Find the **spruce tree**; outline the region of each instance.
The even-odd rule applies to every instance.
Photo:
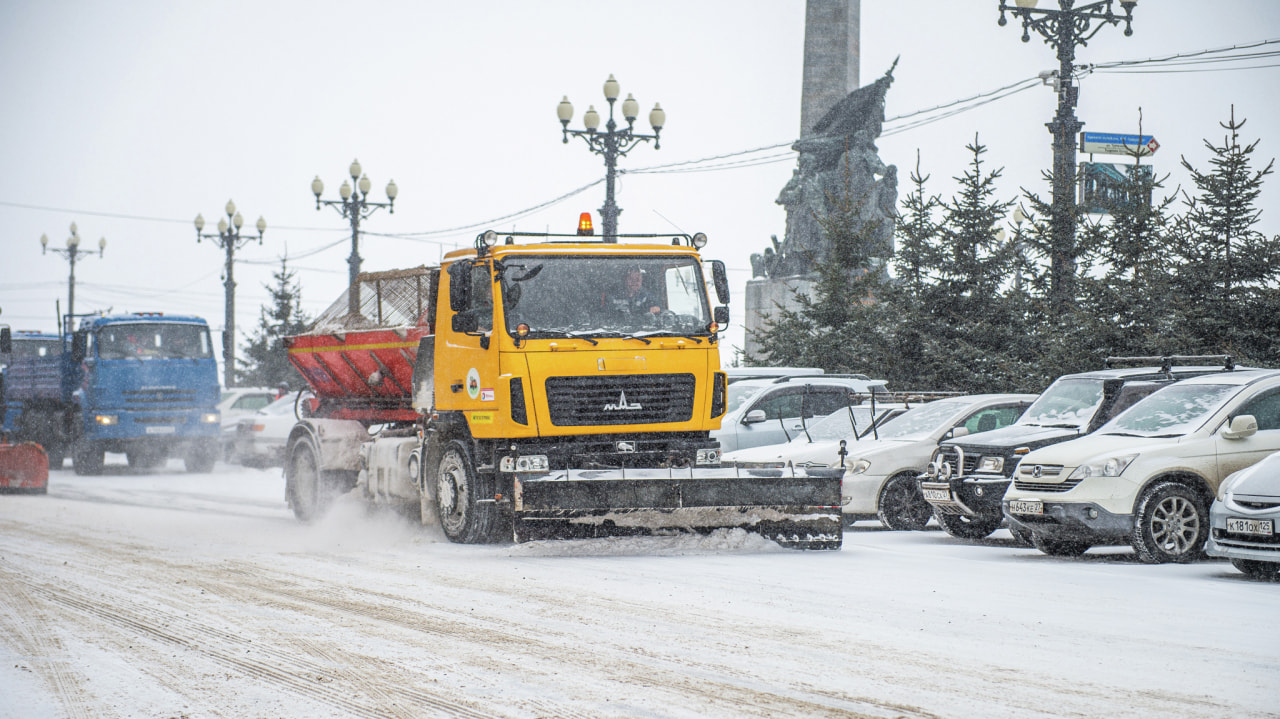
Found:
[[[296,273],[287,269],[287,261],[282,259],[279,271],[273,274],[274,286],[263,285],[271,294],[271,303],[260,308],[260,316],[257,330],[244,346],[243,356],[238,358],[237,381],[242,386],[275,387],[285,381],[291,389],[300,389],[306,386],[301,376],[288,360],[282,338],[305,332],[309,321],[301,309],[301,289],[295,278]]]

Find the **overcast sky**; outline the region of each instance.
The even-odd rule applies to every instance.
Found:
[[[349,229],[332,208],[317,212],[309,184],[318,173],[333,200],[353,158],[359,158],[381,201],[389,178],[401,188],[394,215],[381,210],[362,225],[372,233],[360,242],[365,271],[431,264],[484,229],[571,232],[579,212],[599,210],[603,184],[517,219],[501,219],[547,202],[603,177],[603,162],[579,140],[564,146],[554,108],[564,94],[575,104],[574,128],[589,104],[604,108],[601,85],[610,73],[641,102],[643,119],[656,100],[668,112],[660,149],[638,146],[619,166],[632,170],[786,144],[798,137],[805,2],[801,0],[656,0],[614,3],[543,0],[536,2],[61,2],[6,0],[0,4],[0,158],[0,320],[22,329],[53,329],[56,299],[66,302],[67,260],[40,252],[41,233],[62,248],[73,220],[87,246],[106,236],[106,252],[77,261],[76,310],[195,312],[223,327],[222,253],[208,242],[197,244],[192,219],[201,212],[212,228],[232,197],[250,225],[262,214],[268,222],[266,237],[237,254],[238,331],[252,331],[278,258],[288,255],[302,282],[304,306],[313,316],[333,301],[346,285]],[[869,84],[901,56],[886,106],[890,118],[994,90],[1057,66],[1052,49],[1036,37],[1024,45],[1017,24],[998,27],[998,0],[862,0],[861,80]],[[1162,144],[1153,162],[1171,189],[1189,183],[1178,156],[1207,169],[1203,137],[1220,142],[1233,103],[1246,140],[1260,139],[1257,166],[1280,154],[1280,58],[1263,58],[1242,63],[1165,68],[1196,72],[1096,73],[1083,79],[1078,113],[1089,131],[1136,132],[1140,107],[1145,130]],[[730,343],[741,345],[741,289],[750,277],[749,256],[783,233],[785,213],[774,201],[794,169],[794,155],[784,150],[744,156],[775,161],[715,171],[633,174],[620,178],[621,232],[706,232],[709,256],[728,263],[737,300]],[[1004,167],[1001,195],[1012,200],[1023,186],[1050,195],[1040,173],[1049,166],[1053,90],[1038,86],[951,117],[880,139],[881,158],[899,167],[902,196],[918,152],[933,191],[949,196],[976,133],[989,148],[990,168]],[[1142,0],[1135,11],[1134,36],[1106,27],[1077,55],[1080,63],[1149,58],[1280,38],[1280,4],[1270,0]],[[1280,178],[1272,177],[1261,198],[1264,231],[1280,234]]]

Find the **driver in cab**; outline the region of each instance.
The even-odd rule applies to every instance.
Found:
[[[643,287],[644,274],[639,267],[630,267],[624,277],[621,290],[607,299],[606,306],[616,313],[632,317],[641,317],[645,315],[657,315],[662,309],[653,294]]]

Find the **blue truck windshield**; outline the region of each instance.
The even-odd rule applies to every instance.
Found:
[[[507,331],[514,333],[518,324],[528,324],[531,337],[626,334],[643,336],[648,333],[709,334],[710,318],[701,271],[696,259],[688,256],[607,257],[593,256],[526,256],[506,259],[502,290]]]
[[[212,348],[207,327],[194,324],[151,322],[133,323],[111,324],[95,332],[94,341],[98,358],[105,360],[134,358],[139,359],[206,359],[212,357]]]

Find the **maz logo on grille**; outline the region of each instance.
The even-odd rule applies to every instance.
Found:
[[[621,391],[617,403],[608,403],[603,406],[603,411],[636,411],[642,409],[642,405],[638,402],[634,402],[628,403],[626,398],[625,391]]]

